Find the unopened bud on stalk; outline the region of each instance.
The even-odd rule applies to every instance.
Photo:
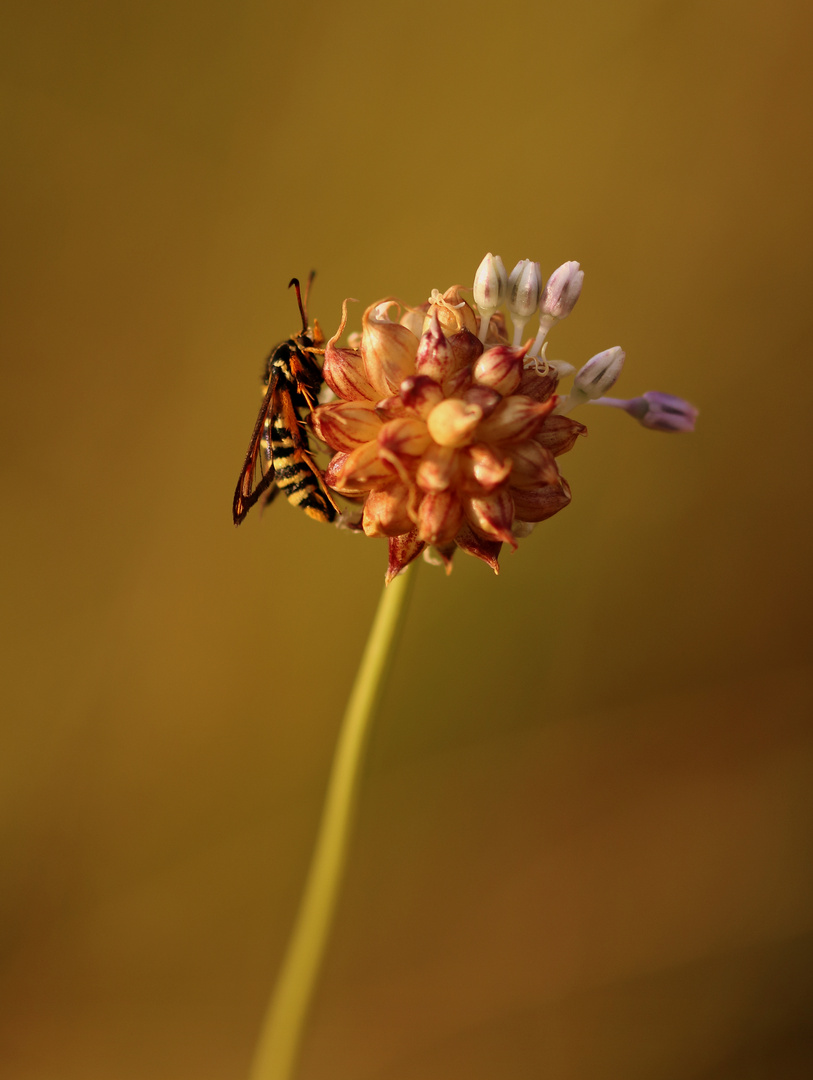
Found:
[[[660,392],[648,392],[640,397],[626,400],[614,398],[602,397],[592,402],[595,404],[608,405],[623,409],[647,428],[667,432],[693,432],[698,414],[698,410],[688,402],[678,397]]]
[[[568,316],[573,309],[581,293],[584,276],[577,261],[570,261],[563,264],[552,273],[543,290],[539,301],[540,315],[540,328],[530,352],[530,356],[535,356],[539,351],[550,328],[558,321]]]
[[[508,298],[507,305],[512,317],[514,328],[513,344],[516,348],[520,345],[525,326],[537,309],[542,285],[539,264],[528,260],[521,260],[513,269],[508,281]]]
[[[474,278],[473,296],[480,315],[479,340],[485,342],[488,327],[491,316],[505,301],[508,285],[508,278],[501,257],[488,253],[479,266]]]
[[[570,394],[556,408],[557,414],[563,414],[582,404],[600,397],[614,385],[623,367],[625,354],[621,348],[616,346],[597,354],[588,361],[576,374]]]

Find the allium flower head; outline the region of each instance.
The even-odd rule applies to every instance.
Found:
[[[474,290],[478,313],[467,303],[460,286],[434,292],[421,308],[408,308],[389,298],[369,306],[363,314],[359,347],[338,347],[347,319],[346,302],[340,327],[326,345],[323,378],[338,399],[313,410],[313,431],[334,452],[324,476],[331,491],[361,508],[360,526],[368,536],[389,539],[389,581],[428,546],[433,548],[449,572],[456,547],[483,560],[496,571],[503,543],[515,550],[519,539],[570,503],[570,489],[559,471],[558,460],[587,429],[563,413],[603,392],[616,380],[624,356],[619,348],[595,356],[576,377],[574,392],[563,400],[556,393],[562,366],[531,355],[532,341],[519,345],[518,324],[523,326],[539,304],[541,281],[538,265],[527,260],[518,265],[508,284],[501,260],[489,254],[478,271]],[[515,343],[510,343],[504,315],[497,307],[506,299],[513,316]],[[565,282],[582,284],[578,263],[566,264]],[[545,328],[551,323],[547,308],[539,314]]]

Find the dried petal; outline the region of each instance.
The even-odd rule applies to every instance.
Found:
[[[454,355],[454,370],[474,364],[485,348],[477,336],[465,328],[447,338]]]
[[[554,414],[547,417],[542,426],[536,433],[534,437],[535,441],[548,450],[555,456],[559,456],[572,448],[577,438],[582,435],[587,436],[587,428],[582,424],[567,417]]]
[[[525,488],[557,483],[559,479],[558,469],[552,452],[544,448],[535,440],[529,440],[510,448],[509,454],[513,464],[511,474],[511,486]]]
[[[455,538],[457,546],[462,550],[486,562],[493,570],[495,574],[499,573],[498,557],[502,546],[501,542],[486,539],[477,535],[468,524],[464,524]]]
[[[556,369],[545,363],[535,361],[529,366],[524,368],[522,378],[516,392],[520,394],[541,402],[547,401],[555,392],[559,379],[559,375]]]
[[[571,500],[570,488],[564,478],[560,478],[558,483],[554,484],[544,485],[538,488],[528,489],[511,488],[511,492],[517,519],[528,522],[539,522],[552,516],[565,507]]]

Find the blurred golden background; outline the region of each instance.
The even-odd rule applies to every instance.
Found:
[[[485,251],[540,261],[544,275],[569,258],[583,263],[586,285],[575,314],[551,334],[551,354],[577,363],[615,343],[628,350],[620,395],[659,389],[687,397],[702,409],[695,436],[650,434],[614,410],[584,410],[590,433],[563,461],[574,503],[503,559],[500,577],[461,553],[451,577],[424,565],[371,751],[353,856],[302,1057],[301,1080],[687,1080],[793,1080],[813,1074],[813,735],[810,728],[811,180],[809,8],[801,3],[625,1],[603,4],[371,4],[30,2],[7,7],[2,66],[4,570],[0,1072],[14,1080],[242,1080],[302,886],[342,710],[383,580],[385,545],[316,525],[281,501],[234,531],[229,504],[258,405],[260,363],[269,347],[298,328],[289,278],[318,268],[310,310],[333,333],[346,295],[367,303],[392,293],[415,303],[457,281],[468,286]]]

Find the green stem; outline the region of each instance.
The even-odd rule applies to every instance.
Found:
[[[294,1073],[304,1025],[327,942],[348,855],[359,792],[359,781],[372,721],[385,684],[414,575],[411,568],[395,578],[382,595],[341,726],[316,843],[301,902],[273,997],[267,1012],[251,1072],[251,1080],[290,1080]]]

